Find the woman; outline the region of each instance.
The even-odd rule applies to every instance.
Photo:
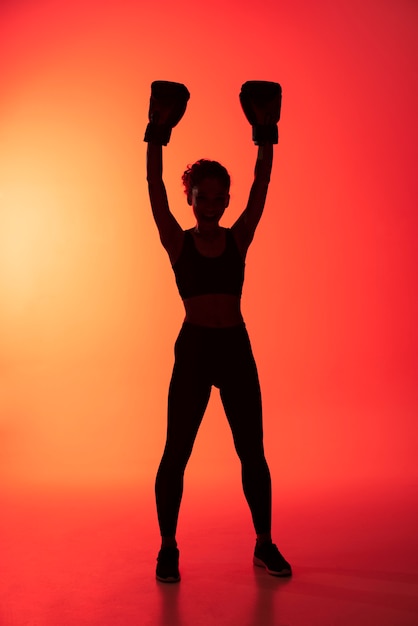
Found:
[[[230,176],[219,162],[203,159],[188,167],[182,177],[188,204],[192,207],[196,224],[184,232],[170,211],[162,175],[162,146],[168,143],[172,130],[184,113],[189,96],[187,89],[181,84],[158,81],[152,84],[149,119],[144,141],[148,141],[147,158],[147,176],[151,206],[162,243],[169,256],[185,309],[185,319],[175,345],[175,362],[169,390],[167,438],[155,485],[157,510],[162,542],[157,561],[157,580],[177,583],[180,579],[176,529],[183,488],[183,475],[208,402],[212,385],[218,387],[242,468],[243,491],[249,505],[257,538],[253,562],[275,576],[291,576],[291,568],[271,539],[271,479],[263,448],[261,396],[257,371],[240,306],[246,254],[263,211],[269,183],[273,157],[273,143],[277,143],[277,124],[280,113],[281,89],[277,83],[250,82],[243,85],[240,97],[244,111],[253,127],[253,140],[259,145],[254,178],[246,208],[230,229],[222,227],[219,223],[229,203]]]

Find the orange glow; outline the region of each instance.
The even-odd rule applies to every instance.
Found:
[[[150,6],[128,0],[105,3],[92,0],[61,2],[19,0],[0,7],[3,56],[0,132],[0,329],[1,381],[0,412],[0,478],[5,486],[152,484],[164,442],[166,396],[173,358],[173,345],[183,314],[170,266],[151,217],[145,178],[145,145],[142,140],[147,118],[150,82],[155,79],[183,81],[192,93],[188,108],[165,151],[165,179],[173,212],[185,228],[192,223],[179,178],[186,165],[203,156],[224,162],[232,175],[231,204],[223,224],[230,225],[244,208],[257,152],[237,98],[242,82],[254,79],[279,81],[283,87],[283,107],[270,192],[265,212],[248,258],[243,308],[260,373],[264,399],[266,447],[274,483],[289,488],[317,483],[414,482],[418,476],[414,445],[417,434],[417,298],[416,127],[417,87],[415,76],[417,10],[414,3],[353,2],[342,7],[325,2],[251,3],[212,3],[211,13],[201,4],[163,2]],[[239,468],[220,402],[215,390],[187,472],[190,482],[239,486]],[[215,474],[206,472],[216,453]]]

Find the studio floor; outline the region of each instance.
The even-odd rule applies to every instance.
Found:
[[[274,539],[295,570],[291,580],[280,580],[251,565],[254,538],[246,505],[241,494],[227,487],[186,491],[180,520],[179,535],[182,582],[174,585],[159,584],[154,577],[158,538],[151,486],[145,490],[137,489],[90,491],[13,492],[1,494],[0,626],[376,626],[418,626],[418,507],[415,488],[385,490],[330,490],[319,493],[309,490],[275,494],[274,521]]]

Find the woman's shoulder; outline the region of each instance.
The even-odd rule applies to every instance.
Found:
[[[186,238],[186,231],[182,229],[176,234],[175,241],[174,239],[171,243],[170,249],[166,248],[170,259],[171,265],[174,266],[180,257],[183,249]]]
[[[228,229],[230,232],[230,236],[234,241],[243,260],[245,260],[249,245],[250,245],[251,241],[248,241],[248,237],[246,237],[246,233],[242,231],[242,230],[236,222],[232,227]]]

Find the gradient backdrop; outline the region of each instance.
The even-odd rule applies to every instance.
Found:
[[[243,308],[260,372],[264,400],[266,447],[276,489],[310,490],[318,486],[410,485],[417,481],[417,201],[417,3],[412,0],[319,0],[190,2],[119,0],[1,0],[0,199],[0,480],[2,488],[18,489],[140,486],[151,492],[165,437],[166,394],[173,361],[173,345],[184,314],[172,272],[150,213],[145,176],[145,130],[151,80],[162,79],[185,82],[191,93],[188,109],[165,151],[165,178],[172,210],[185,229],[194,223],[179,180],[186,165],[203,156],[223,161],[232,175],[232,201],[222,224],[231,225],[245,205],[257,152],[237,97],[242,83],[251,79],[275,80],[283,85],[282,121],[267,206],[248,258]],[[188,484],[227,491],[239,489],[239,468],[218,394],[215,389],[187,473]]]

